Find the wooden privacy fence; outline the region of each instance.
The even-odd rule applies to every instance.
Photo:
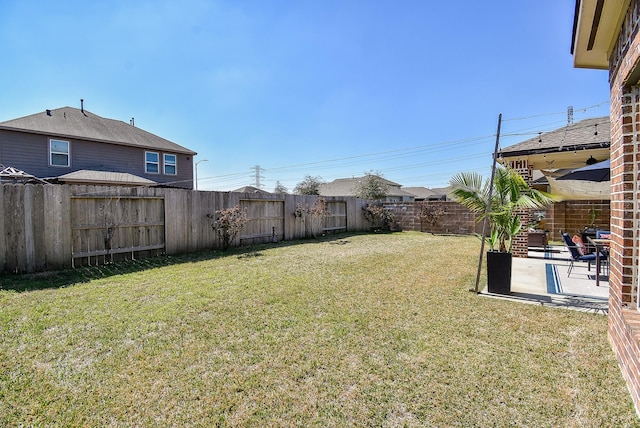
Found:
[[[221,248],[221,243],[213,226],[216,211],[240,206],[247,215],[248,222],[232,244],[237,246],[313,237],[323,233],[369,231],[372,225],[364,218],[362,208],[370,202],[352,197],[323,197],[321,205],[317,196],[196,191],[184,189],[35,184],[1,184],[0,189],[0,206],[3,214],[0,218],[0,272],[37,272],[90,264],[104,263],[126,258],[141,258],[161,253],[174,254]],[[473,233],[478,226],[473,215],[458,203],[435,201],[428,207],[436,207],[441,215],[426,227],[424,221],[425,203],[383,204],[396,214],[395,226],[404,230],[418,230],[439,233]]]
[[[370,226],[361,213],[367,202],[356,198],[326,197],[325,213],[320,218],[311,214],[319,197],[298,195],[261,195],[248,193],[210,192],[181,189],[68,185],[20,184],[1,184],[0,189],[0,206],[3,214],[0,218],[0,272],[32,272],[53,270],[88,264],[103,263],[125,258],[137,258],[160,253],[175,254],[222,248],[213,225],[216,211],[239,206],[247,213],[248,222],[233,244],[238,245],[297,239],[338,231],[356,232],[369,230]]]

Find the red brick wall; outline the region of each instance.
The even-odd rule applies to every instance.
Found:
[[[636,178],[632,172],[638,167],[640,162],[634,154],[640,144],[637,137],[640,123],[640,92],[637,86],[629,86],[628,83],[635,85],[638,78],[630,79],[632,73],[640,68],[637,64],[640,59],[640,32],[624,31],[630,38],[614,48],[614,52],[620,52],[617,47],[628,45],[623,58],[610,70],[611,150],[611,179],[612,183],[611,206],[611,226],[612,238],[610,263],[609,328],[609,338],[634,401],[636,409],[640,409],[640,350],[638,344],[640,333],[640,317],[637,307],[637,282],[634,263],[634,256],[638,250],[634,237],[638,233],[634,224],[635,209],[633,202],[636,190]]]
[[[596,229],[610,230],[610,201],[606,200],[594,201],[585,201],[565,201],[555,203],[547,209],[543,227],[550,232],[549,239],[557,241],[561,240],[560,230],[573,233],[583,230],[586,226],[590,226],[590,214],[592,207],[596,212],[595,225]]]
[[[393,209],[395,216],[395,222],[400,229],[435,233],[440,234],[470,234],[482,232],[482,222],[478,223],[475,214],[471,213],[468,209],[457,203],[452,201],[428,201],[424,202],[384,203],[384,208]],[[420,219],[421,205],[426,204],[433,207],[439,207],[443,209],[443,214],[435,223],[432,228]]]

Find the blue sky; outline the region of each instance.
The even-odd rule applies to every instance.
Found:
[[[460,2],[317,0],[258,0],[108,1],[102,2],[1,0],[0,5],[0,44],[2,48],[0,122],[63,106],[79,107],[81,97],[87,110],[104,117],[127,122],[133,117],[137,126],[198,152],[200,189],[229,190],[255,183],[253,166],[260,165],[262,188],[272,191],[278,181],[290,190],[308,174],[328,181],[375,171],[405,186],[444,187],[455,172],[476,171],[489,175],[498,115],[503,114],[501,146],[507,146],[567,124],[567,106],[574,106],[574,120],[609,115],[607,71],[574,69],[570,52],[574,0]]]

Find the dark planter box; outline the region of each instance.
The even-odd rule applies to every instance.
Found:
[[[487,253],[487,266],[488,292],[500,294],[511,294],[512,253],[495,252],[491,251]]]

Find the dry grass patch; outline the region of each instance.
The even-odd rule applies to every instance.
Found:
[[[156,260],[141,270],[120,267],[83,269],[57,279],[65,287],[46,288],[42,278],[1,278],[0,301],[0,425],[181,426],[352,425],[397,426],[640,426],[606,337],[606,317],[482,298],[466,291],[474,284],[479,242],[473,237],[445,237],[414,233],[391,234],[342,236],[338,239],[291,243],[236,252]],[[23,293],[6,289],[35,288]]]

